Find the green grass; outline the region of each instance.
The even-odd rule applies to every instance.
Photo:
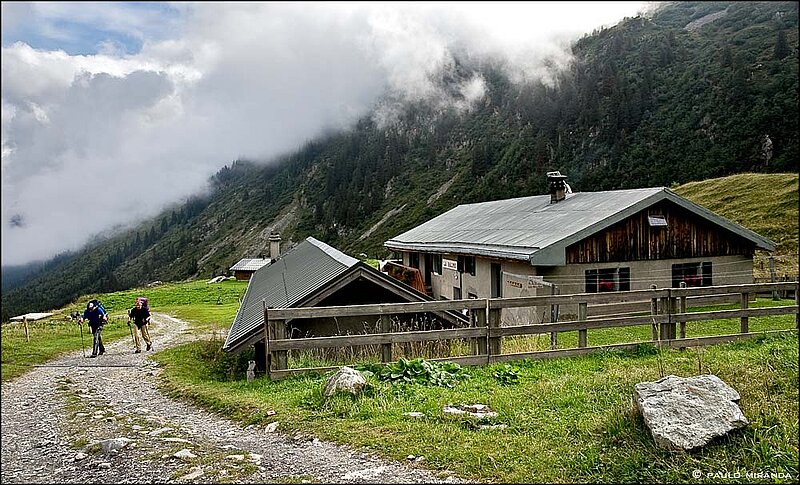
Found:
[[[451,389],[413,385],[394,386],[376,380],[362,397],[335,396],[327,401],[320,395],[325,376],[307,375],[271,383],[268,379],[226,381],[217,374],[208,372],[209,360],[221,342],[197,342],[157,354],[165,370],[162,384],[166,392],[188,399],[247,424],[263,424],[278,419],[284,432],[304,431],[351,446],[368,448],[390,458],[404,460],[407,455],[425,455],[427,466],[435,470],[450,470],[469,480],[522,483],[539,482],[720,482],[723,478],[694,480],[691,474],[696,468],[704,473],[769,471],[790,474],[776,483],[796,482],[798,443],[798,342],[796,333],[698,349],[633,352],[605,352],[598,355],[548,361],[525,360],[512,363],[518,370],[519,384],[503,385],[493,374],[504,365],[467,368],[471,377]],[[631,403],[632,389],[637,382],[655,380],[667,374],[686,376],[713,372],[742,394],[740,404],[751,425],[692,453],[672,453],[657,448]],[[441,410],[446,403],[486,403],[500,414],[488,424],[505,424],[507,429],[479,430],[469,421],[445,418]],[[417,421],[401,415],[409,411],[423,412],[425,417]],[[277,410],[276,417],[266,417],[267,410]]]
[[[678,194],[775,242],[777,246],[774,253],[778,275],[796,276],[798,272],[798,174],[794,173],[764,174],[760,173],[745,173],[684,184],[673,189]],[[754,271],[758,277],[770,276],[766,253],[757,251],[754,263]]]
[[[104,327],[103,336],[105,342],[110,342],[123,338],[131,338],[127,323],[127,310],[134,305],[137,296],[148,297],[151,311],[164,312],[194,322],[194,331],[218,331],[228,329],[238,309],[239,302],[247,287],[247,281],[227,281],[210,285],[203,281],[165,284],[150,288],[141,288],[106,294],[86,296],[63,308],[54,311],[54,315],[47,319],[29,323],[30,343],[26,341],[23,326],[18,323],[2,324],[2,382],[24,373],[35,365],[40,365],[64,353],[82,349],[79,326],[68,318],[72,311],[82,312],[87,301],[92,298],[99,298],[109,313],[110,323]],[[91,353],[92,335],[84,325],[84,343],[89,354]]]
[[[2,329],[2,366],[0,371],[4,382],[30,370],[35,365],[41,365],[64,353],[81,349],[81,332],[77,323],[62,317],[29,322],[29,329],[30,343],[26,339],[23,325],[19,323],[3,324]],[[127,316],[123,317],[111,315],[109,322],[104,328],[102,335],[105,344],[121,339],[130,338],[130,333],[127,323]],[[85,324],[83,330],[83,342],[85,346],[87,356],[91,354],[92,342],[92,333]]]

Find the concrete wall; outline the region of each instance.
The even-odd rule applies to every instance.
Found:
[[[610,263],[573,264],[553,268],[539,267],[538,270],[545,280],[557,284],[561,294],[585,292],[585,271],[593,269],[604,269],[625,267],[630,268],[630,290],[649,289],[653,283],[659,288],[672,287],[672,265],[679,263],[705,262],[709,260],[712,264],[712,285],[746,284],[753,282],[752,269],[752,258],[744,256],[724,256],[718,257],[675,259]]]
[[[752,258],[742,255],[730,256],[605,263],[573,264],[557,267],[534,267],[525,262],[491,259],[476,257],[476,276],[444,268],[441,275],[432,274],[431,281],[434,299],[454,299],[454,287],[461,288],[464,300],[473,294],[480,298],[491,298],[491,263],[500,263],[503,274],[503,297],[539,296],[552,294],[550,287],[532,288],[525,284],[520,288],[510,281],[525,282],[520,278],[510,277],[511,275],[543,277],[545,281],[557,285],[559,294],[585,293],[585,270],[626,267],[630,269],[630,290],[649,289],[653,283],[659,288],[672,287],[672,264],[710,261],[712,265],[712,285],[725,285],[753,283],[752,268]],[[504,325],[549,322],[552,309],[548,307],[525,309],[503,309],[502,320]],[[559,307],[561,320],[577,315],[577,305]],[[442,259],[457,261],[457,255],[444,255]],[[408,253],[403,253],[404,264],[408,264],[410,260]],[[424,256],[420,255],[420,269],[424,272]]]

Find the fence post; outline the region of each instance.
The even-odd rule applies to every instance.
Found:
[[[658,300],[656,296],[651,299],[651,316],[653,320],[658,313]],[[655,341],[659,340],[659,329],[660,325],[655,323],[655,320],[652,326],[652,340]],[[655,284],[651,284],[651,290],[656,290],[657,288]]]
[[[286,320],[274,320],[269,326],[269,340],[286,339]],[[271,362],[274,366],[276,370],[283,370],[288,368],[288,351],[283,350],[268,353],[272,355]]]
[[[269,322],[268,315],[268,308],[266,304],[266,300],[262,300],[263,312],[263,318],[264,322],[263,325],[264,341],[263,346],[259,346],[259,345],[258,341],[254,346],[256,351],[255,354],[256,362],[257,366],[261,368],[266,375],[270,378],[271,357],[270,348]],[[259,347],[263,350],[263,354],[259,351]]]
[[[680,335],[680,339],[686,339],[686,317],[679,317]],[[678,312],[682,314],[686,312],[686,297],[685,293],[682,293],[679,299],[678,308]],[[686,282],[680,282],[680,288],[686,288]],[[680,347],[681,350],[685,349],[685,347]]]
[[[771,283],[775,283],[776,281],[775,263],[773,255],[770,255],[768,259],[769,260],[770,280]],[[779,300],[779,295],[777,290],[773,289],[772,292],[772,300]]]
[[[392,347],[391,343],[381,344],[381,358],[383,363],[387,363],[392,361]],[[380,316],[381,328],[381,333],[391,333],[391,320],[389,314],[383,314]]]
[[[501,342],[501,337],[492,337],[492,329],[500,327],[501,313],[501,309],[490,309],[488,313],[488,325],[487,332],[489,336],[488,341],[488,349],[489,359],[491,363],[491,356],[499,355],[502,353]]]
[[[22,320],[24,328],[24,330],[26,338],[26,342],[30,343],[29,334],[29,328],[27,318],[26,316],[23,316]]]
[[[796,307],[800,307],[800,284],[799,282],[796,286],[794,291],[795,295],[795,305]],[[796,310],[796,328],[800,329],[800,312]]]
[[[742,315],[740,319],[740,333],[749,333],[749,316]],[[741,310],[746,311],[749,307],[749,293],[744,291],[741,295]]]
[[[550,304],[551,314],[550,323],[556,323],[559,319],[559,305],[554,305]],[[551,350],[556,350],[558,342],[558,332],[550,332]],[[556,295],[560,294],[560,290],[557,286],[553,285],[551,288],[551,295]]]
[[[661,329],[661,339],[664,340],[676,339],[675,323],[672,320],[672,316],[673,312],[671,295],[661,298],[661,306],[662,304],[661,314],[667,316],[667,322],[660,325]],[[671,290],[667,289],[669,293]]]
[[[587,302],[579,302],[578,311],[578,320],[581,322],[585,322],[587,318]],[[582,348],[587,346],[587,329],[583,328],[578,330],[578,346]]]
[[[489,305],[488,299],[484,301],[486,302],[484,311],[475,311],[476,323],[476,327],[487,327],[488,325],[487,319],[488,313],[488,309]],[[488,337],[488,328],[487,330],[487,338],[477,338],[477,355],[487,355],[488,353],[487,339]]]

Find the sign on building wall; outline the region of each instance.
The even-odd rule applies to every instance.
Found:
[[[453,260],[445,259],[443,257],[442,262],[442,268],[445,269],[456,271],[458,270],[458,266],[457,261]]]

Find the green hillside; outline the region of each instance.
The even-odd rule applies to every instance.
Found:
[[[777,246],[774,253],[778,275],[798,275],[798,174],[778,174],[744,173],[697,182],[692,182],[673,188],[675,192],[775,242]],[[769,275],[765,254],[757,253],[754,270],[757,276],[765,277]]]

